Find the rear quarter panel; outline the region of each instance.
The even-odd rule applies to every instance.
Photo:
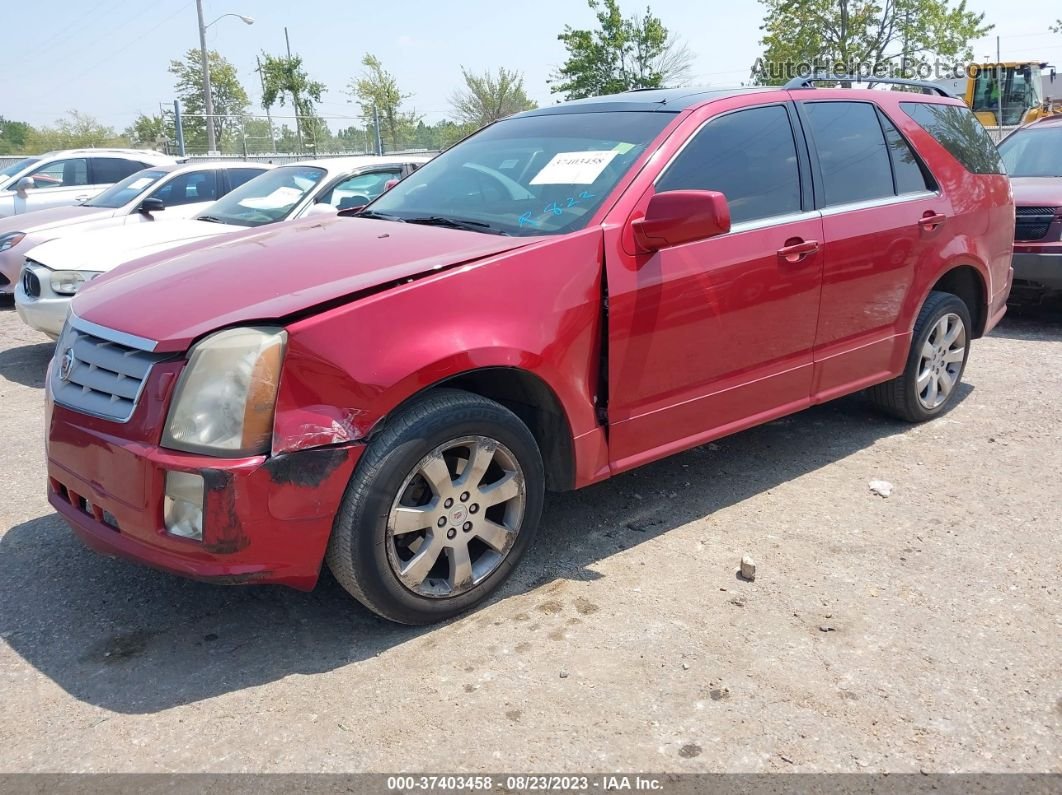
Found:
[[[950,208],[946,230],[950,240],[935,268],[917,269],[904,302],[901,323],[908,330],[912,328],[919,309],[935,283],[946,273],[956,267],[965,265],[975,268],[981,277],[985,291],[984,316],[989,319],[989,326],[1005,304],[1010,287],[1010,271],[1013,252],[1014,217],[1014,200],[1008,176],[1001,174],[976,174],[969,171],[936,140],[902,109],[901,103],[913,100],[909,94],[883,101],[882,108],[917,149],[933,173]]]

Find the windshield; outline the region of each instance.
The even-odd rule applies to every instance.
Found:
[[[39,158],[27,158],[0,169],[0,184],[4,183],[11,177],[17,174],[36,163],[39,162]]]
[[[676,117],[668,112],[593,112],[512,118],[498,122],[437,157],[370,205],[365,215],[441,225],[456,225],[492,233],[527,236],[566,233],[583,227],[652,140]]]
[[[169,173],[168,171],[154,170],[143,170],[133,174],[86,202],[84,206],[117,209],[132,201]]]
[[[290,165],[267,171],[244,184],[210,206],[199,218],[222,223],[253,227],[285,220],[324,177],[326,173],[324,169],[310,166]]]
[[[1062,125],[1056,124],[1031,128],[1019,131],[1011,135],[1000,144],[999,149],[1009,177],[1062,177]]]

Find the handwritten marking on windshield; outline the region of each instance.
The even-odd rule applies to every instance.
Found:
[[[572,196],[562,201],[553,201],[542,210],[540,216],[559,216],[567,209],[572,208],[579,204],[595,198],[595,195],[584,190],[577,196]],[[519,216],[519,226],[540,226],[541,222],[541,217],[536,218],[533,211],[528,211]]]

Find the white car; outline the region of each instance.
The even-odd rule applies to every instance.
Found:
[[[135,173],[81,204],[35,211],[31,214],[0,219],[0,295],[12,292],[23,266],[26,252],[36,246],[68,234],[131,224],[190,218],[201,212],[210,204],[273,166],[266,164],[234,161],[230,162],[155,166]]]
[[[88,199],[128,176],[147,167],[177,163],[174,158],[157,152],[128,149],[77,149],[51,152],[37,156],[29,157],[0,169],[0,218],[57,206],[72,205]]]
[[[142,224],[65,236],[29,250],[15,292],[15,306],[24,323],[56,339],[61,331],[72,298],[82,284],[125,263],[203,239],[234,233],[244,229],[317,214],[334,216],[337,212],[363,206],[430,159],[430,156],[405,155],[380,157],[368,156],[307,161],[277,167],[253,179],[205,209],[193,219],[159,224]]]

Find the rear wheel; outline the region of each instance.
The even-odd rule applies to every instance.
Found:
[[[868,389],[868,396],[875,405],[892,415],[910,422],[922,422],[932,419],[947,409],[954,401],[969,355],[972,325],[968,308],[961,299],[951,293],[931,292],[923,306],[915,323],[911,346],[904,372],[896,378]]]
[[[405,624],[423,624],[446,619],[484,600],[505,580],[533,539],[541,514],[545,479],[540,452],[530,431],[512,412],[491,400],[455,390],[437,390],[398,413],[364,454],[343,501],[329,545],[327,561],[336,578],[357,599],[383,617]]]

